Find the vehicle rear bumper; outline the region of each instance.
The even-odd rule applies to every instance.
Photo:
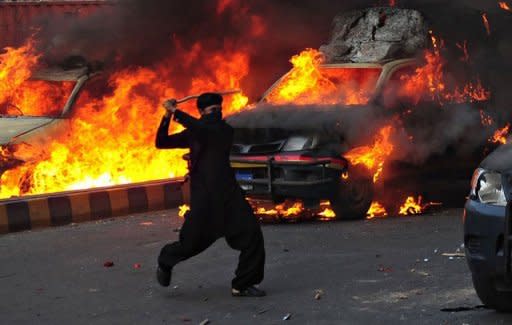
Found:
[[[494,278],[498,290],[508,291],[512,291],[512,275],[510,271],[510,259],[506,255],[511,255],[505,251],[504,242],[505,236],[507,208],[505,207],[488,205],[470,199],[466,202],[464,214],[464,239],[466,258],[470,269],[474,276],[482,276]]]

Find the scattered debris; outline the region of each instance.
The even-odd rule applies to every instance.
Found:
[[[387,267],[383,265],[379,265],[378,270],[380,272],[386,273],[390,273],[393,272],[393,268],[391,267]]]
[[[427,262],[429,262],[429,260],[430,259],[426,258],[422,261]]]
[[[442,256],[449,257],[465,257],[465,253],[455,252],[457,253],[443,253]]]
[[[99,289],[94,288],[90,288],[88,291],[88,292],[93,293],[99,292]]]
[[[154,225],[154,223],[149,221],[150,222],[142,222],[138,225],[145,226],[150,226]]]
[[[288,313],[290,314],[288,314],[283,317],[283,321],[286,321],[291,319],[292,318],[292,314]]]
[[[203,302],[206,302],[210,299],[208,297],[204,297],[203,300]]]
[[[320,300],[322,297],[324,293],[324,291],[320,289],[316,289],[318,290],[315,290],[315,294],[314,299],[316,300]]]
[[[207,319],[203,320],[200,324],[201,325],[205,325],[210,324],[210,323],[209,319]]]
[[[284,247],[283,252],[289,252],[289,249],[285,248]]]
[[[179,287],[180,286],[176,285],[172,288],[175,290],[179,288]]]
[[[107,261],[104,263],[104,267],[109,268],[110,268],[114,266],[114,262],[112,261]]]
[[[183,322],[190,322],[193,320],[187,317],[182,317],[179,319]]]
[[[448,308],[444,308],[440,310],[443,312],[462,312],[479,310],[483,309],[487,309],[488,308],[484,305],[476,305],[478,306],[470,307],[464,307]]]
[[[259,311],[258,310],[257,314],[260,315],[265,313],[268,312],[268,309],[263,309]]]

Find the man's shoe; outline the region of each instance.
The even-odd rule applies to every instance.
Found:
[[[262,297],[266,296],[266,292],[262,290],[261,290],[254,286],[251,286],[243,290],[239,290],[232,288],[232,296],[237,297]]]
[[[164,287],[168,287],[170,285],[171,279],[171,273],[172,272],[163,270],[160,266],[159,268],[158,266],[156,274],[157,280],[160,285]]]

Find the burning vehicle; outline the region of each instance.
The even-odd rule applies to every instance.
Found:
[[[244,111],[229,118],[228,122],[235,127],[236,144],[233,148],[231,160],[239,183],[255,203],[257,214],[273,216],[290,213],[282,203],[288,200],[299,201],[290,208],[301,211],[305,208],[324,209],[320,214],[343,219],[361,219],[370,216],[387,214],[385,208],[374,199],[386,193],[387,201],[396,205],[397,196],[428,181],[438,184],[449,177],[455,183],[465,182],[473,167],[471,163],[482,158],[482,150],[488,143],[489,130],[484,130],[478,114],[486,114],[482,110],[490,96],[479,81],[467,83],[464,87],[448,86],[444,75],[439,40],[429,31],[427,22],[419,11],[391,8],[374,8],[342,14],[336,18],[332,42],[318,50],[307,50],[292,59],[293,69],[277,81],[264,95],[256,107]],[[460,127],[442,146],[437,143],[439,134],[446,134],[447,123]],[[410,203],[420,211],[431,203],[421,206],[411,196],[399,210],[407,211]],[[464,132],[473,128],[480,130],[484,136],[468,140]],[[259,207],[261,199],[279,205],[270,209]],[[437,188],[433,192],[441,200],[445,192]],[[437,147],[436,153],[424,148]],[[479,142],[475,145],[468,145],[466,141]],[[385,165],[388,173],[383,173]]]
[[[3,91],[3,95],[10,94],[0,99],[0,176],[4,171],[28,162],[36,157],[31,156],[17,157],[14,153],[18,147],[26,145],[35,146],[44,146],[45,140],[57,134],[65,132],[70,126],[69,121],[79,95],[86,82],[97,73],[93,71],[83,63],[80,68],[76,66],[67,68],[60,67],[48,68],[32,73],[29,79],[20,80],[19,85],[8,85],[3,87],[14,87],[15,91]],[[37,150],[31,152],[37,155]]]
[[[479,297],[486,306],[502,311],[512,311],[512,290],[511,279],[512,275],[511,262],[511,247],[510,243],[512,227],[511,219],[511,180],[512,148],[511,144],[505,144],[488,156],[474,173],[471,183],[471,191],[465,206],[464,219],[464,241],[467,261],[472,274],[473,283]]]

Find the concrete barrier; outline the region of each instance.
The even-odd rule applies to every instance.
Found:
[[[39,228],[65,225],[75,223],[107,219],[113,217],[124,216],[128,214],[141,213],[176,208],[184,202],[184,193],[183,179],[173,179],[175,180],[157,181],[86,190],[64,192],[46,195],[28,196],[4,200],[0,200],[0,234],[29,230]]]

